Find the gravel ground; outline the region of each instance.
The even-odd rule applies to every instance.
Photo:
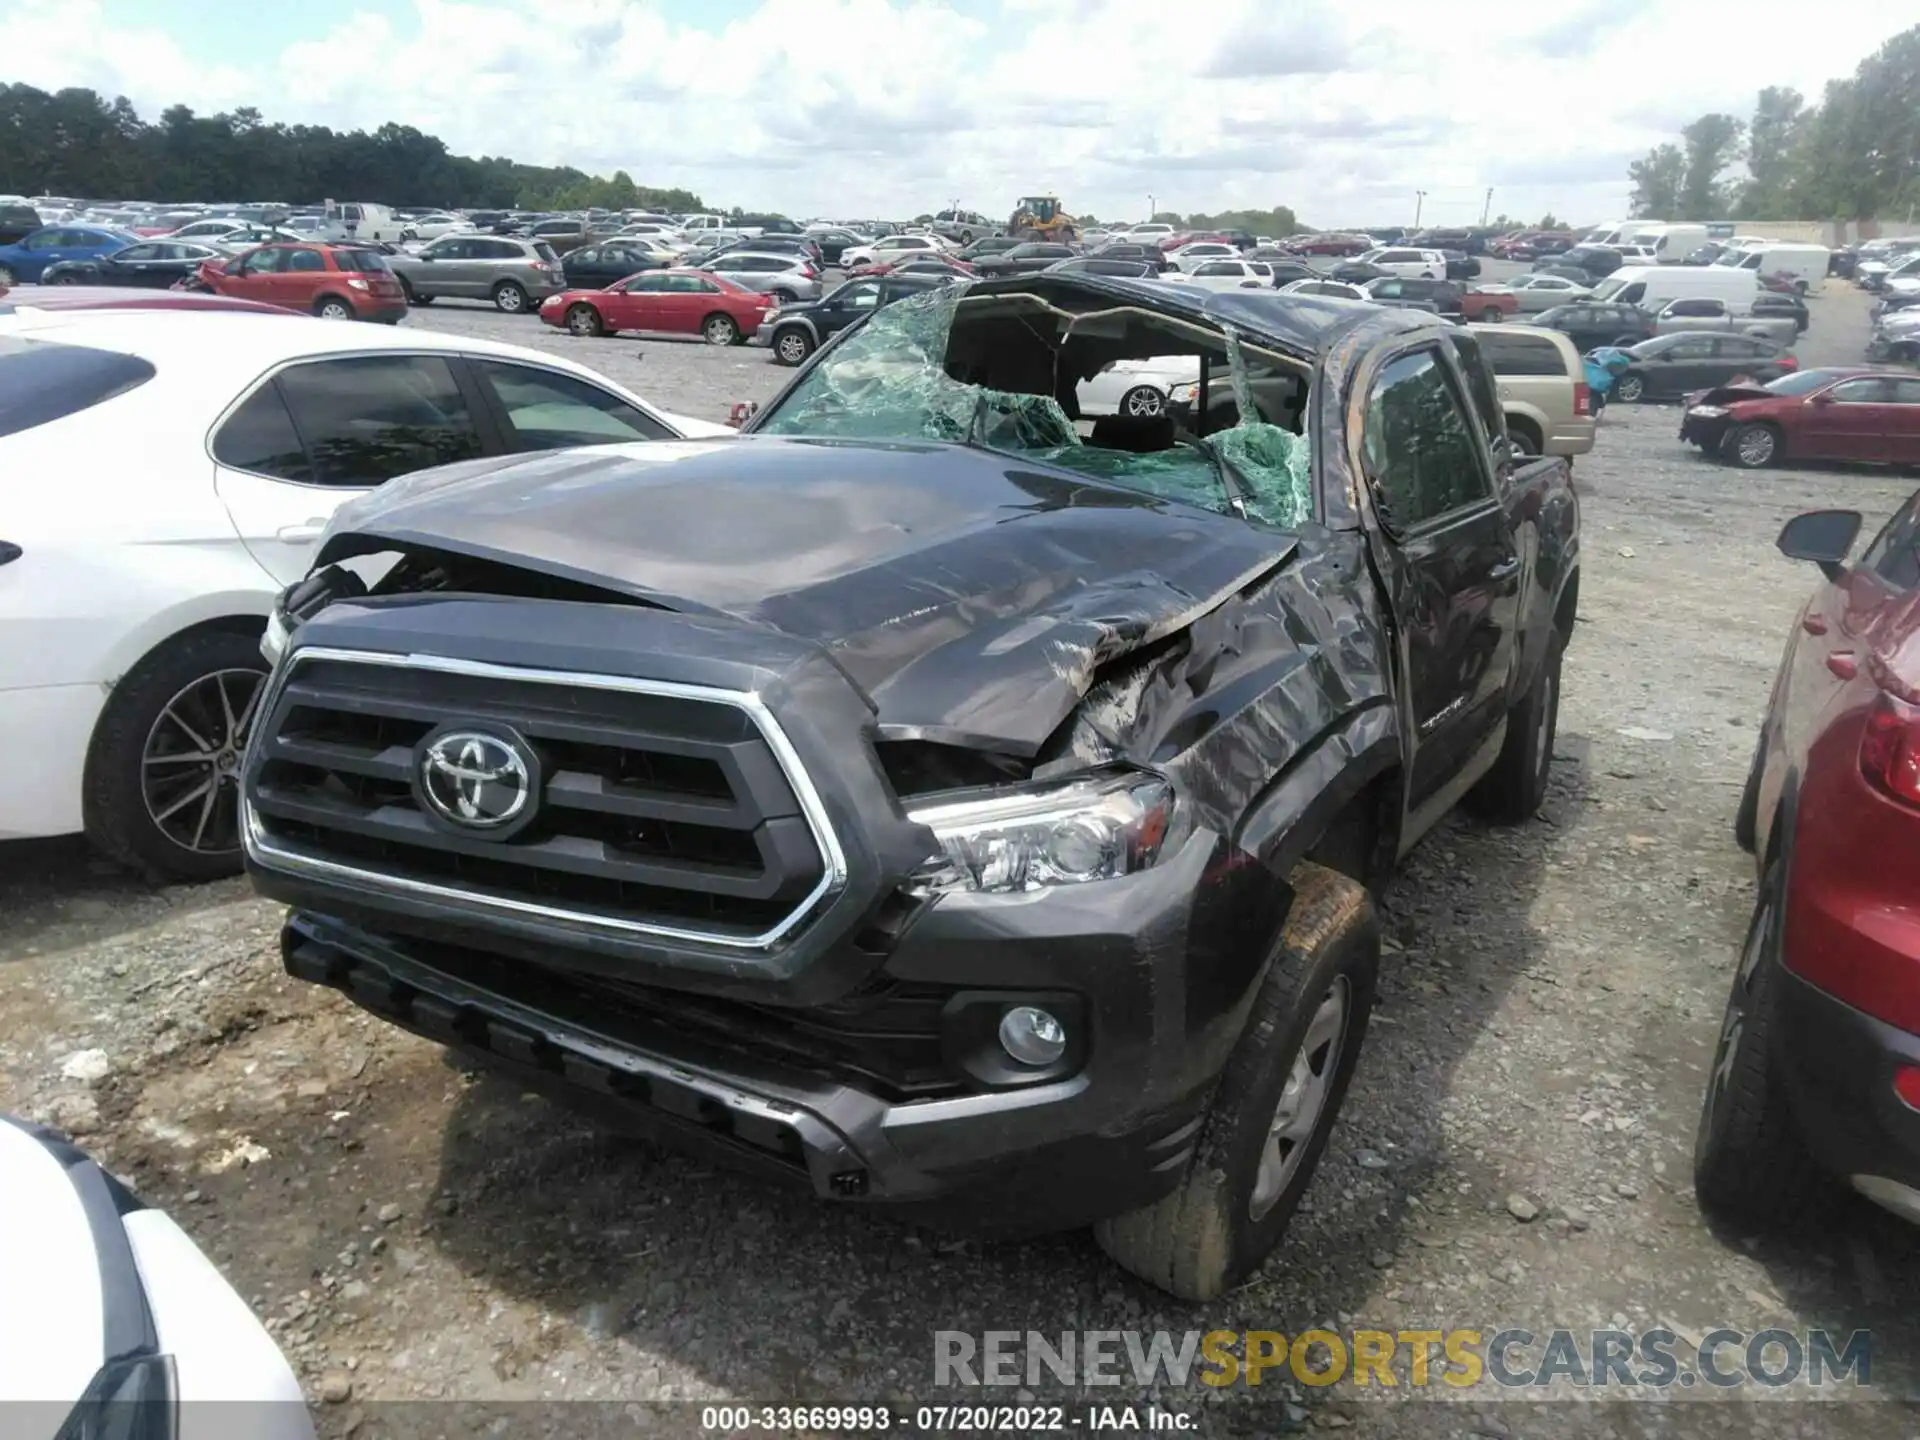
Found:
[[[1111,1267],[1084,1233],[996,1246],[918,1232],[618,1138],[279,974],[275,911],[236,882],[156,893],[67,843],[0,848],[0,1107],[60,1122],[188,1229],[272,1325],[316,1401],[323,1434],[391,1433],[403,1400],[1007,1400],[1011,1394],[932,1389],[933,1331],[1379,1328],[1668,1326],[1690,1346],[1715,1327],[1873,1329],[1875,1391],[1896,1396],[1914,1386],[1920,1234],[1856,1205],[1813,1232],[1772,1238],[1713,1231],[1696,1211],[1687,1174],[1694,1119],[1731,968],[1751,904],[1752,866],[1730,840],[1730,818],[1789,618],[1814,579],[1771,549],[1782,519],[1819,504],[1857,505],[1876,527],[1914,480],[1863,468],[1736,473],[1678,445],[1674,409],[1614,407],[1576,473],[1585,509],[1583,613],[1569,653],[1553,790],[1539,820],[1512,830],[1450,820],[1415,855],[1383,900],[1389,947],[1380,1009],[1340,1127],[1282,1251],[1242,1290],[1210,1307],[1173,1303]],[[1384,1435],[1913,1435],[1906,1406],[1492,1404],[1484,1391],[1445,1409],[1360,1389],[1309,1390],[1271,1375],[1261,1388],[1102,1393],[1107,1403],[1154,1398],[1207,1433],[1265,1435],[1305,1425]],[[765,398],[787,374],[758,350],[717,351],[691,342],[575,339],[531,321],[443,303],[407,323],[504,337],[582,358],[669,407],[722,419],[731,400]],[[1851,361],[1865,336],[1865,301],[1838,284],[1819,301],[1802,360]],[[655,1434],[696,1431],[698,1412],[679,1411]],[[589,1411],[547,1423],[578,1435]],[[530,1433],[527,1414],[493,1433]]]

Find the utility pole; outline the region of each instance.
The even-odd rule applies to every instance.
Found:
[[[1147,219],[1150,223],[1156,213],[1155,197],[1150,191],[1147,196],[1149,203]]]
[[[1484,228],[1487,224],[1490,212],[1493,187],[1488,187],[1483,204],[1483,210],[1480,224]]]
[[[1416,212],[1413,223],[1416,230],[1420,227],[1422,213],[1426,191],[1422,189],[1416,191]]]

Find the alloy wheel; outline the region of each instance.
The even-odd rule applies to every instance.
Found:
[[[776,343],[780,359],[790,365],[799,365],[807,356],[807,342],[804,336],[794,331],[789,331],[779,337]]]
[[[184,850],[209,854],[238,850],[238,794],[240,770],[250,727],[266,675],[259,670],[225,669],[202,676],[181,689],[163,707],[150,728],[142,750],[141,791],[148,815],[158,831]]]
[[[1322,997],[1293,1058],[1271,1122],[1249,1202],[1249,1217],[1256,1222],[1271,1210],[1290,1185],[1325,1114],[1346,1035],[1350,1007],[1348,981],[1341,975]]]
[[[1128,391],[1122,400],[1122,409],[1125,414],[1135,417],[1151,417],[1160,414],[1164,406],[1164,398],[1159,391],[1149,386],[1141,386]]]
[[[1763,427],[1756,426],[1745,431],[1739,436],[1736,449],[1738,458],[1743,465],[1753,468],[1765,467],[1773,458],[1777,444],[1773,432]]]

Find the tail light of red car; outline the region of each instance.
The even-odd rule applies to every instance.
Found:
[[[1905,1066],[1896,1072],[1894,1080],[1894,1090],[1903,1103],[1916,1111],[1920,1111],[1920,1066]]]
[[[1576,381],[1574,385],[1574,412],[1576,417],[1590,417],[1592,413],[1590,385],[1583,381]]]
[[[1882,691],[1877,695],[1866,721],[1859,749],[1859,763],[1862,774],[1875,789],[1901,803],[1920,809],[1920,709]]]

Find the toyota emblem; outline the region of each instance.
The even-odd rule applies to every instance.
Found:
[[[474,730],[448,730],[432,738],[422,750],[418,764],[419,793],[428,807],[441,818],[463,829],[498,832],[528,814],[535,792],[535,760],[517,741],[498,734]]]

